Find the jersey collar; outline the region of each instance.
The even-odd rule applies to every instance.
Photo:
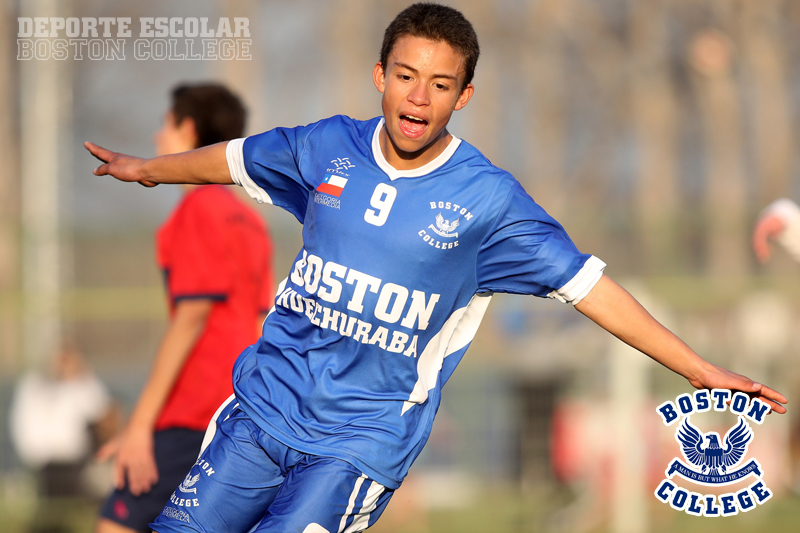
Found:
[[[379,140],[379,133],[384,124],[384,118],[381,118],[375,129],[372,140],[372,149],[373,155],[377,164],[388,176],[393,181],[400,178],[410,178],[424,176],[434,171],[446,163],[455,152],[462,140],[453,135],[450,142],[443,152],[433,160],[419,168],[407,170],[398,170],[391,166],[386,160],[381,150]]]

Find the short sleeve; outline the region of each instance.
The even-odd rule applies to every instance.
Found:
[[[209,299],[221,301],[226,299],[231,288],[233,275],[225,245],[229,237],[225,235],[223,223],[212,209],[205,209],[201,203],[195,203],[186,209],[175,234],[178,238],[171,245],[168,264],[166,265],[168,290],[173,303],[187,299]]]
[[[303,179],[300,169],[300,162],[303,157],[309,142],[309,137],[317,125],[313,124],[308,126],[293,128],[278,128],[244,139],[236,139],[229,142],[226,151],[227,161],[233,181],[244,188],[248,194],[260,203],[272,204],[283,208],[292,213],[302,224],[308,203],[309,193],[314,187]]]
[[[551,297],[565,302],[576,303],[586,295],[601,277],[605,264],[595,257],[580,252],[559,223],[545,212],[524,190],[518,182],[514,182],[503,206],[478,251],[476,272],[479,292],[501,292]]]

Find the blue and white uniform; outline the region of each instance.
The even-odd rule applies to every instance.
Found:
[[[337,457],[353,464],[388,487],[397,488],[425,442],[440,402],[440,393],[474,336],[494,291],[579,298],[598,280],[604,263],[578,251],[560,225],[532,200],[510,174],[494,166],[473,147],[455,137],[441,155],[426,166],[410,171],[396,171],[384,159],[378,142],[382,119],[362,122],[339,116],[304,127],[275,130],[229,144],[228,159],[233,178],[258,200],[288,209],[303,225],[303,248],[287,281],[277,295],[275,310],[266,320],[261,340],[241,354],[234,370],[234,389],[244,411],[264,430],[291,447],[309,453]],[[316,191],[328,176],[342,177],[339,197]]]
[[[536,204],[510,174],[492,165],[479,151],[455,136],[441,155],[421,168],[403,171],[394,169],[385,160],[378,144],[383,118],[360,122],[340,115],[304,127],[280,128],[228,143],[227,156],[231,176],[256,200],[285,208],[303,224],[303,246],[276,297],[274,309],[266,319],[261,339],[242,353],[233,370],[234,389],[239,408],[269,437],[301,453],[342,460],[391,490],[398,487],[429,436],[444,385],[467,350],[494,292],[529,294],[577,303],[601,277],[605,263],[578,251],[562,227]]]

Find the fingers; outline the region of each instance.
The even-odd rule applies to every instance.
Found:
[[[158,475],[156,465],[147,461],[145,461],[136,465],[136,467],[131,466],[128,470],[128,481],[129,489],[134,496],[138,496],[143,493],[148,492],[151,488],[158,480]]]
[[[135,458],[129,462],[123,460],[119,460],[115,463],[114,474],[114,486],[118,489],[124,488],[127,480],[128,489],[134,496],[138,496],[149,491],[158,480],[158,470],[152,458]]]
[[[123,489],[125,485],[125,468],[121,461],[117,460],[114,464],[113,473],[113,479],[114,487],[119,490]]]
[[[782,414],[786,413],[787,409],[782,404],[788,403],[788,399],[780,393],[766,386],[760,385],[760,389],[758,392],[758,399],[769,405],[771,410],[777,413]]]
[[[98,461],[103,462],[109,459],[114,456],[117,452],[119,448],[119,443],[117,439],[112,439],[101,447],[95,454],[95,459]]]
[[[698,384],[691,383],[696,386],[700,384],[699,388],[736,390],[745,392],[751,397],[757,398],[770,406],[771,411],[781,414],[788,412],[782,404],[788,403],[787,398],[777,391],[741,375],[720,367],[713,365],[710,372],[704,375]]]
[[[113,155],[114,153],[93,143],[86,141],[83,146],[95,157],[105,163],[107,163]]]

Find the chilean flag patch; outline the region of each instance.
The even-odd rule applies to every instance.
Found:
[[[339,197],[348,180],[348,179],[338,175],[326,174],[322,183],[317,187],[316,191],[322,193],[334,196]]]

